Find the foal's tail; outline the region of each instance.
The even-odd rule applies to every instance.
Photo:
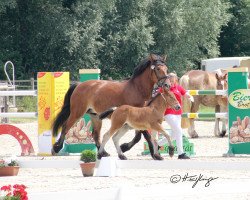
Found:
[[[191,104],[190,100],[188,100],[185,96],[183,99],[182,97],[183,106],[182,104],[182,109],[184,113],[189,113],[191,110]],[[180,80],[180,84],[183,88],[188,89],[189,87],[189,79],[188,75],[183,75]],[[186,118],[182,118],[181,121],[181,127],[184,128],[188,128],[190,125],[190,119]]]
[[[60,127],[62,127],[65,122],[68,118],[70,114],[70,98],[73,92],[77,85],[78,84],[75,84],[71,85],[66,94],[65,94],[63,106],[61,110],[56,117],[54,123],[53,121],[52,129],[52,133],[55,138],[58,134],[58,131]]]
[[[103,120],[104,119],[106,118],[111,114],[117,109],[117,107],[114,107],[110,108],[99,115],[99,119]]]

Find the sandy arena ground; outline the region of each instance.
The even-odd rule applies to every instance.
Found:
[[[0,186],[8,184],[22,184],[26,185],[30,199],[83,199],[98,199],[166,199],[193,199],[196,197],[200,199],[250,199],[250,173],[249,168],[245,170],[233,170],[227,167],[227,163],[239,162],[250,165],[250,155],[238,155],[234,157],[222,157],[222,155],[228,151],[228,138],[214,138],[213,131],[214,122],[208,122],[196,121],[196,128],[200,137],[197,139],[189,139],[190,142],[194,143],[194,148],[196,155],[191,157],[191,161],[182,160],[178,161],[186,165],[186,169],[146,170],[138,169],[122,170],[122,176],[116,177],[83,177],[80,168],[56,169],[48,168],[44,169],[21,168],[19,172],[18,176],[8,177],[0,177]],[[21,150],[17,141],[9,135],[1,135],[0,140],[0,157],[7,157],[13,155],[20,155]],[[225,161],[225,170],[194,170],[187,165],[193,160],[204,161],[208,163],[216,161]],[[38,152],[37,139],[37,123],[29,123],[27,124],[18,124],[16,125],[28,135],[33,145],[36,153]],[[179,175],[183,178],[187,174],[190,176],[198,176],[202,175],[204,179],[215,178],[208,185],[206,180],[200,181],[192,188],[195,182],[184,180],[174,184],[169,181],[173,175]],[[125,154],[131,160],[141,159],[146,160],[151,160],[151,156],[142,156],[143,146],[144,140],[141,140],[134,148]],[[71,156],[65,157],[60,156],[56,157],[30,157],[24,159],[68,159],[79,160],[79,156]],[[117,156],[113,143],[110,141],[107,146],[107,150],[113,157]],[[134,131],[129,131],[126,135],[121,142],[130,141],[134,135]],[[109,127],[109,121],[105,121],[103,126],[102,133]],[[170,160],[169,156],[164,155],[164,160]],[[177,160],[176,154],[171,160]],[[42,196],[47,193],[47,196]]]

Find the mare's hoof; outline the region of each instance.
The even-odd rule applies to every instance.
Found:
[[[155,154],[152,156],[154,160],[163,160],[164,158],[158,154]]]
[[[170,146],[168,147],[169,151],[169,156],[172,157],[173,157],[174,153],[174,146]]]
[[[64,146],[59,145],[56,143],[55,143],[52,148],[51,151],[52,156],[53,155],[57,155],[62,148]]]
[[[121,154],[117,156],[122,160],[127,160],[127,157],[124,155]]]
[[[120,146],[120,147],[123,153],[129,150],[128,143],[125,143]]]
[[[58,155],[55,151],[53,147],[51,150],[52,157],[53,156],[57,156]]]

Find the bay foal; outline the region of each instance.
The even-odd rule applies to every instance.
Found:
[[[165,83],[162,87],[163,91],[159,93],[144,107],[136,107],[128,105],[123,105],[117,108],[112,108],[99,115],[101,120],[107,117],[112,113],[111,118],[111,126],[109,130],[104,134],[102,142],[100,147],[98,151],[98,158],[101,159],[101,157],[106,156],[104,152],[104,148],[111,136],[112,138],[118,154],[118,157],[123,160],[127,159],[125,155],[123,154],[119,144],[120,139],[126,132],[124,127],[127,126],[137,130],[150,130],[159,132],[163,134],[166,138],[169,144],[169,155],[172,157],[174,154],[174,147],[171,140],[170,136],[167,134],[162,126],[164,112],[167,107],[171,107],[177,110],[181,108],[173,93],[169,89],[169,85]],[[158,153],[158,146],[155,140],[155,136],[153,133],[151,139],[154,145],[154,155]]]

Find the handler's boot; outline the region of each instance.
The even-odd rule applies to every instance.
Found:
[[[186,153],[182,153],[184,154],[178,155],[178,159],[189,159],[191,158],[187,156]]]

